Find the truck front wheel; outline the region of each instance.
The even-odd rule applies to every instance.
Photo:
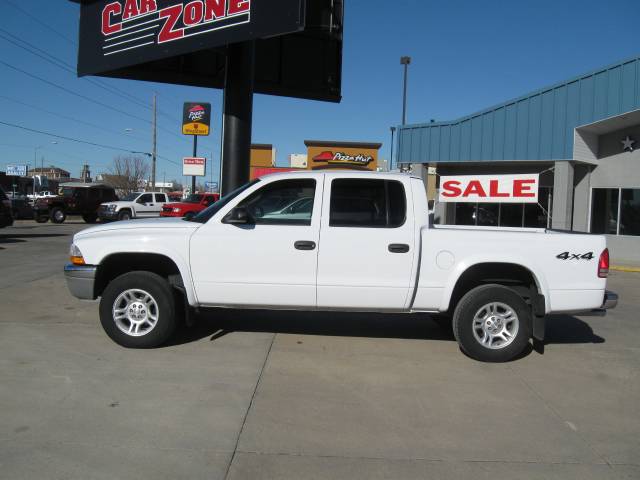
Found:
[[[51,209],[50,217],[51,215],[51,221],[56,224],[63,224],[66,219],[66,215],[65,211],[61,208],[59,207],[55,207]]]
[[[118,215],[118,220],[122,221],[126,221],[131,219],[132,217],[131,212],[128,210],[121,210]]]
[[[530,310],[524,300],[514,291],[506,287],[495,284],[478,286],[467,293],[460,301],[455,310],[453,320],[453,329],[454,335],[462,350],[469,356],[477,360],[489,362],[501,362],[508,361],[521,354],[528,345],[531,329],[531,315]]]
[[[99,310],[102,327],[110,338],[121,346],[128,348],[152,348],[162,345],[171,337],[175,329],[176,323],[175,300],[170,286],[164,278],[154,273],[142,271],[136,271],[121,275],[110,282],[103,292]]]

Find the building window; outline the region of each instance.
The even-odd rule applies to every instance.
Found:
[[[549,228],[551,219],[550,214],[551,210],[553,187],[539,187],[539,204],[509,203],[456,203],[454,225],[460,225],[527,228]]]
[[[593,188],[592,193],[591,216],[591,233],[617,235],[640,236],[640,188],[631,189],[615,188]]]

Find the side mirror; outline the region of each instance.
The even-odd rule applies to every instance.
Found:
[[[250,224],[255,223],[253,219],[246,207],[236,207],[227,214],[223,219],[223,223],[230,224],[240,225],[245,224]]]

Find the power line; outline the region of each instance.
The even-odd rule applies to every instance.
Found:
[[[37,18],[17,5],[11,0],[5,0],[5,3],[7,3],[20,12],[24,15],[30,18],[35,22],[47,29],[66,41],[75,46],[77,46],[76,42],[68,37]]]
[[[25,75],[38,80],[49,85],[59,89],[69,94],[76,96],[85,100],[116,112],[146,123],[150,123],[150,121],[116,108],[112,106],[93,99],[84,95],[80,94],[55,83],[33,74],[12,65],[0,59],[0,63],[11,69],[19,72]]]
[[[2,121],[0,121],[0,124],[11,127],[31,132],[45,135],[78,143],[85,144],[102,148],[120,151],[135,154],[140,154],[149,156],[151,154],[147,152],[136,151],[123,148],[110,146],[88,141],[65,136],[30,128],[24,126]]]

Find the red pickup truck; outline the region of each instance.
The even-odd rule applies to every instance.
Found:
[[[160,214],[161,217],[184,217],[189,219],[219,200],[219,194],[215,193],[203,193],[201,194],[192,194],[185,200],[181,202],[171,203],[165,204]]]

